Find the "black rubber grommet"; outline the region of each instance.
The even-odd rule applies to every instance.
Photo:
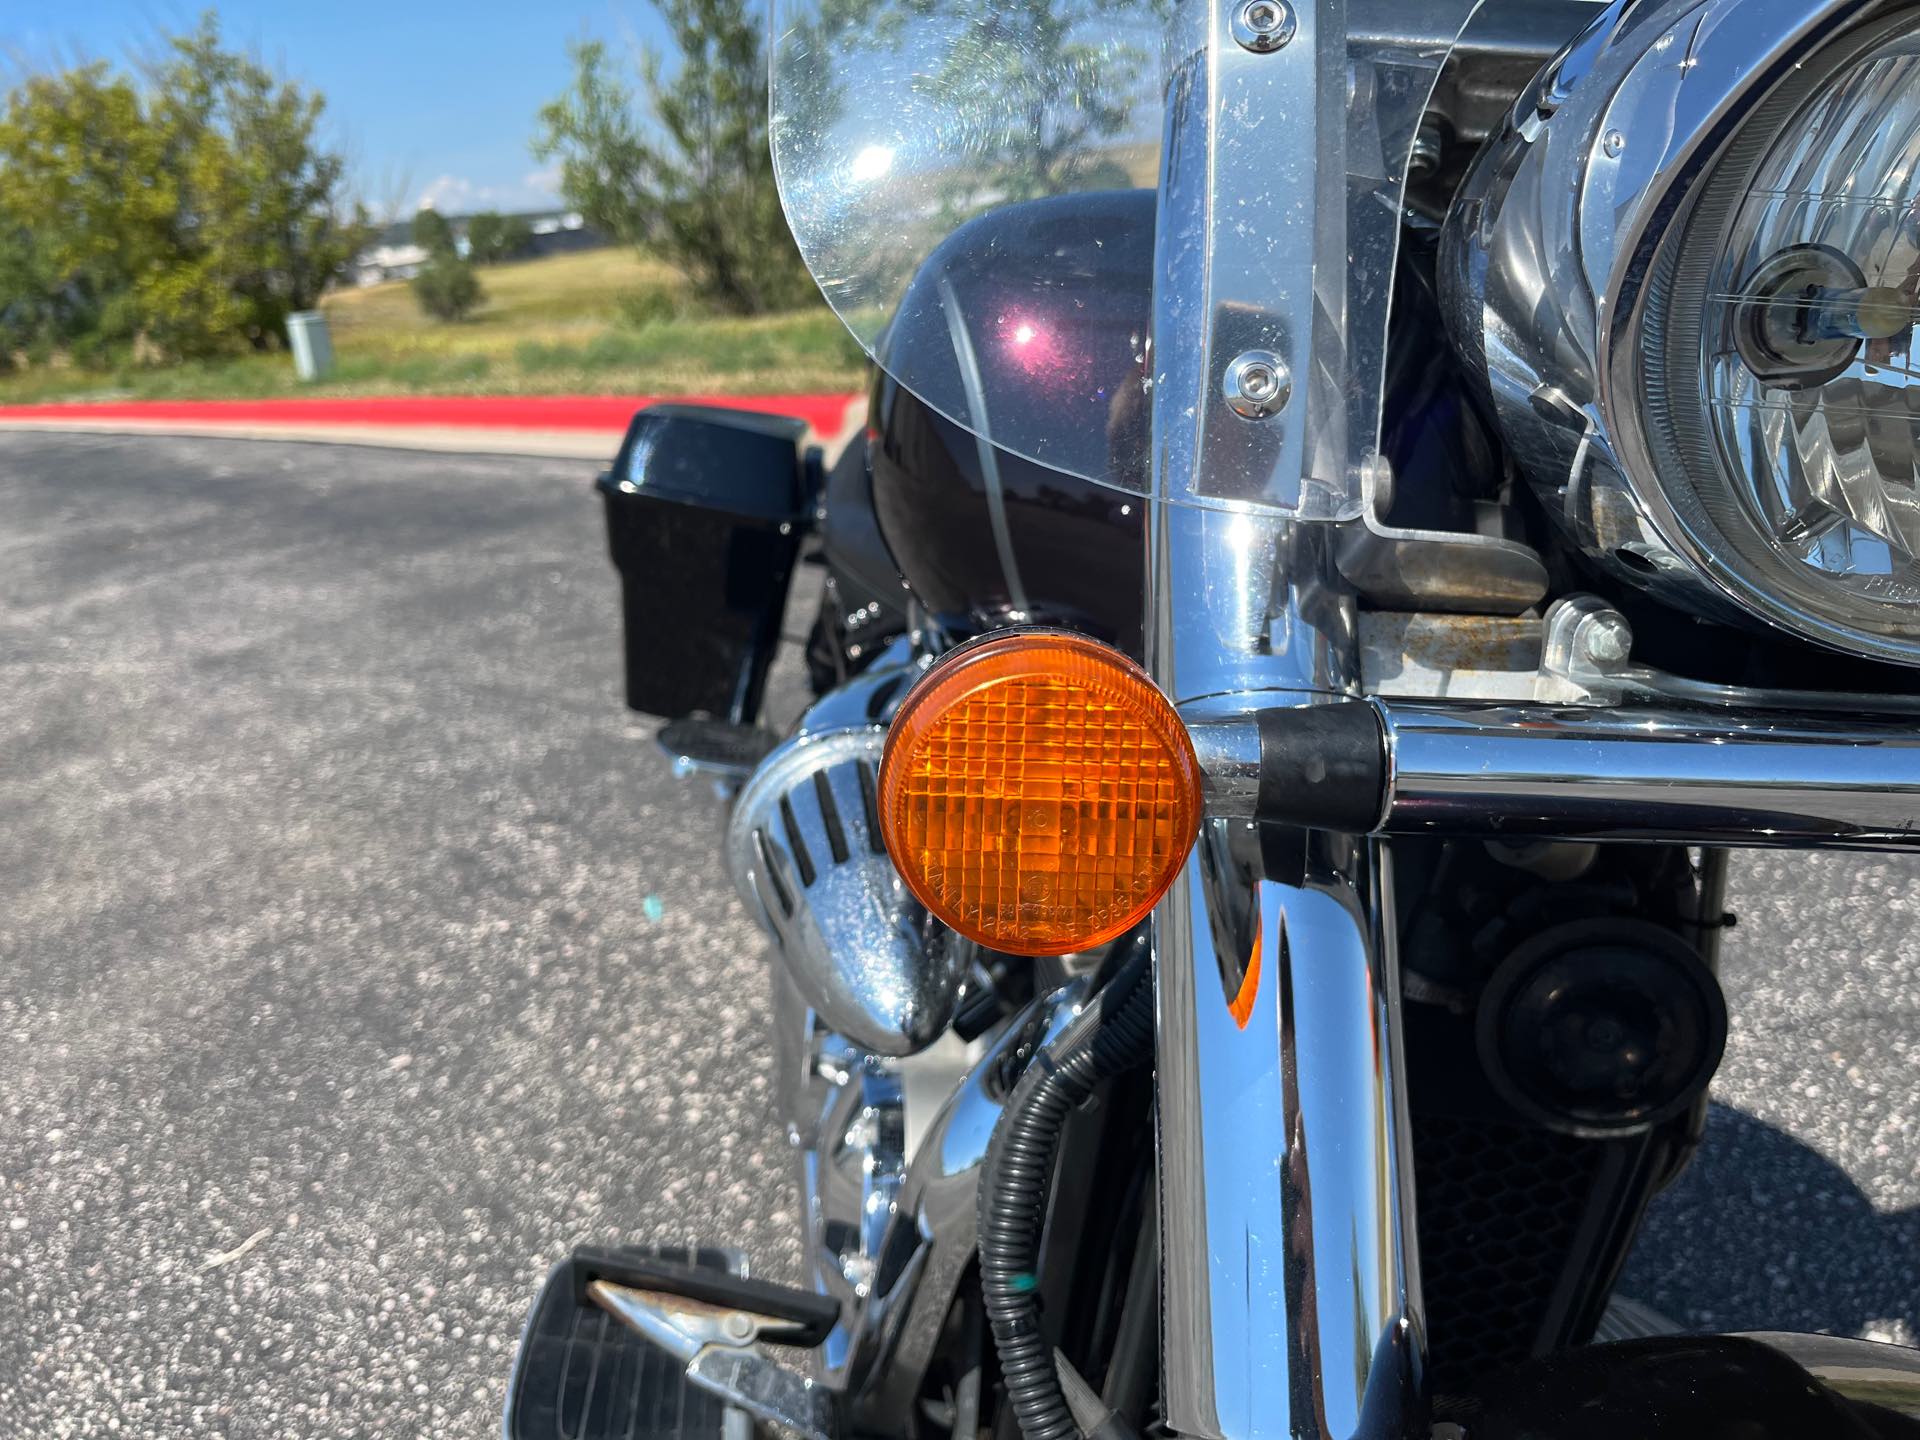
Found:
[[[1351,834],[1368,834],[1378,828],[1383,817],[1387,765],[1385,731],[1378,712],[1365,701],[1344,701],[1328,704],[1264,710],[1257,714],[1261,765],[1255,815],[1259,819]]]

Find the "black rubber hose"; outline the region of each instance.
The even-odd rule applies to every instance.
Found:
[[[1078,1440],[1080,1433],[1062,1389],[1051,1344],[1042,1336],[1037,1293],[1038,1254],[1056,1155],[1067,1116],[1103,1082],[1152,1058],[1153,994],[1146,949],[1143,945],[1095,999],[1100,1011],[1094,1024],[1056,1052],[1040,1051],[1016,1085],[991,1137],[979,1200],[979,1255],[983,1300],[1008,1397],[1025,1440]]]

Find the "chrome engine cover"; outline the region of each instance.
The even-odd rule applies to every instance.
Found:
[[[802,1199],[804,1264],[809,1284],[842,1304],[842,1322],[806,1360],[812,1378],[846,1395],[860,1429],[889,1434],[913,1402],[942,1341],[951,1307],[977,1250],[977,1197],[987,1146],[1010,1093],[1033,1056],[1081,1014],[1093,991],[1092,976],[1082,975],[1009,1016],[990,1033],[965,1046],[954,1036],[912,1058],[892,1059],[866,1054],[835,1033],[796,991],[786,968],[775,967],[772,983],[775,1082]]]
[[[871,1304],[887,1231],[896,1212],[907,1163],[907,1098],[901,1063],[866,1054],[830,1029],[797,992],[788,969],[775,965],[771,991],[776,1091],[785,1130],[796,1161],[803,1216],[803,1257],[808,1280],[817,1291],[840,1302],[843,1320],[808,1361],[813,1376],[836,1389],[845,1389],[863,1318]]]

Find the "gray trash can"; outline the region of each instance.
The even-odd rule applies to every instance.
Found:
[[[298,378],[303,381],[314,381],[326,378],[332,371],[334,360],[327,317],[318,310],[292,312],[287,318],[287,332]]]

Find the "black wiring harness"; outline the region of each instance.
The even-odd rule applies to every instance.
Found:
[[[983,1299],[1008,1398],[1025,1440],[1079,1440],[1083,1432],[1068,1401],[1054,1350],[1041,1331],[1037,1284],[1039,1253],[1054,1165],[1067,1117],[1104,1082],[1150,1060],[1153,1052],[1153,989],[1147,948],[1141,945],[1091,1002],[1096,1012],[1036,1055],[1015,1086],[991,1137],[979,1198],[978,1247]]]

